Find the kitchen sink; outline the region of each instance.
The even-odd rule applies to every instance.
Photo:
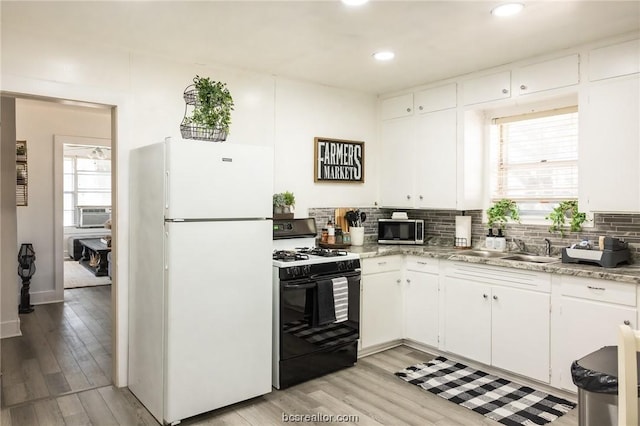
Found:
[[[532,255],[522,254],[516,254],[512,255],[508,255],[501,258],[503,260],[510,260],[527,262],[538,263],[548,263],[559,262],[560,258],[549,257],[545,256]]]
[[[487,258],[501,258],[505,256],[505,253],[503,252],[484,250],[469,250],[465,251],[461,251],[456,254],[468,256]]]

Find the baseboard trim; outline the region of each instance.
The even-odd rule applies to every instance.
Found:
[[[18,319],[4,322],[0,323],[0,337],[1,339],[20,336],[22,335],[20,327],[20,319]]]
[[[34,305],[45,304],[63,302],[65,298],[61,298],[57,295],[55,290],[45,291],[35,292],[30,294],[30,302]]]

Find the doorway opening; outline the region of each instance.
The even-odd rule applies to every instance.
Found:
[[[114,336],[116,328],[116,264],[105,263],[106,275],[99,277],[88,268],[74,261],[72,266],[80,266],[90,277],[108,279],[104,285],[65,290],[65,267],[65,263],[69,258],[65,228],[76,228],[75,224],[65,227],[65,217],[73,216],[74,224],[78,214],[78,231],[85,234],[111,236],[111,248],[116,249],[116,236],[108,227],[108,218],[100,223],[100,227],[87,226],[89,219],[99,219],[90,208],[102,209],[102,213],[110,213],[111,222],[116,223],[117,209],[115,192],[116,174],[116,107],[112,106],[17,94],[11,94],[16,103],[16,139],[29,141],[29,204],[25,207],[17,207],[18,240],[35,241],[37,271],[32,280],[31,302],[35,305],[36,311],[21,319],[23,336],[3,340],[3,349],[13,339],[40,339],[37,329],[49,330],[61,339],[75,339],[68,345],[70,357],[58,363],[69,386],[60,386],[61,393],[87,388],[87,382],[90,386],[116,383],[117,349]],[[70,171],[65,177],[65,157],[75,157],[75,160],[67,160],[66,167],[74,166],[72,178]],[[95,266],[100,263],[99,258],[88,253],[88,262]],[[66,372],[64,362],[75,367]],[[68,185],[69,179],[75,179],[72,189]],[[42,285],[36,285],[39,277],[43,278]],[[32,325],[42,321],[47,322],[36,327]],[[76,197],[73,203],[68,202],[69,197]],[[105,260],[111,260],[106,252]]]
[[[111,285],[112,268],[111,249],[112,242],[111,229],[112,196],[111,189],[111,140],[62,136],[55,136],[56,142],[63,144],[62,172],[63,176],[62,200],[63,216],[64,259],[63,275],[64,289],[105,285]]]

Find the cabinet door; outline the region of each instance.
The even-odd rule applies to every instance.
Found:
[[[415,100],[416,110],[419,114],[453,108],[457,107],[457,86],[455,82],[450,84],[425,90],[415,94]]]
[[[413,143],[415,136],[415,123],[412,116],[408,118],[386,121],[382,122],[382,141],[380,161],[380,201],[382,206],[393,207],[413,207],[414,203],[413,194],[414,171],[416,159]]]
[[[560,386],[566,390],[576,391],[576,387],[573,385],[570,368],[572,362],[579,359],[604,346],[617,346],[618,325],[627,321],[632,328],[637,329],[636,320],[637,311],[635,308],[569,297],[562,297],[560,309],[558,329],[558,341],[561,346],[558,357],[558,365],[554,367],[554,377],[557,369],[560,377]]]
[[[404,293],[404,337],[426,345],[437,347],[438,343],[438,275],[408,270],[406,273],[406,277]]]
[[[577,54],[564,57],[522,67],[514,71],[514,78],[513,80],[517,94],[522,95],[578,84],[579,80],[579,58]]]
[[[382,100],[381,103],[381,118],[384,120],[405,117],[413,114],[413,94],[406,94]]]
[[[402,338],[402,293],[400,277],[400,271],[391,271],[362,276],[362,312],[361,331],[362,349]]]
[[[592,50],[589,54],[589,80],[593,81],[640,72],[640,40],[633,40],[627,42]]]
[[[468,105],[508,98],[511,96],[511,75],[510,70],[498,73],[489,75],[469,80],[463,83],[463,104]]]
[[[549,379],[550,349],[550,294],[505,287],[493,287],[492,292],[492,365],[548,383]]]
[[[456,208],[457,194],[457,113],[456,108],[424,114],[416,118],[416,146],[415,157],[417,161],[416,167],[415,198],[415,206],[423,208]]]
[[[640,211],[640,205],[640,127],[637,120],[640,115],[640,77],[636,75],[618,79],[604,80],[591,86],[585,90],[584,99],[580,99],[579,150],[579,202],[582,211]]]
[[[443,289],[445,293],[444,332],[444,347],[446,351],[458,354],[489,365],[491,361],[491,290],[490,286],[468,280],[450,277],[446,277]]]

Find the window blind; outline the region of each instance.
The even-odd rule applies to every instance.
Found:
[[[578,193],[578,112],[577,106],[514,116],[493,119],[492,134],[492,179],[491,192],[493,200],[507,198],[526,203],[552,203],[559,200],[577,199]]]

